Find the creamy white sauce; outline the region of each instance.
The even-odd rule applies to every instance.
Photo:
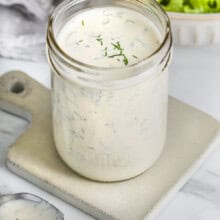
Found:
[[[48,203],[44,202],[37,203],[30,201],[19,199],[21,200],[10,201],[0,206],[0,219],[3,220],[58,220],[62,218],[58,217],[57,211],[52,208],[51,207]]]
[[[143,15],[129,9],[116,7],[108,7],[104,8],[89,9],[74,16],[62,27],[57,39],[60,46],[66,53],[77,60],[90,65],[104,67],[118,67],[126,65],[131,65],[140,61],[154,52],[159,46],[161,42],[161,36],[151,21]],[[123,49],[123,55],[119,55]],[[125,61],[127,58],[127,64]]]
[[[63,79],[56,74],[54,75],[53,106],[53,122],[55,142],[59,153],[65,162],[77,172],[89,178],[104,181],[115,181],[133,177],[141,173],[150,167],[158,158],[162,151],[164,145],[166,133],[167,105],[167,71],[162,72],[157,66],[153,68],[154,74],[150,79],[145,79],[136,84],[119,89],[112,88],[106,89],[85,87],[85,86]],[[137,12],[124,8],[108,7],[106,8],[97,8],[81,12],[74,16],[61,28],[58,38],[59,46],[68,54],[75,59],[87,64],[104,67],[121,67],[134,64],[145,58],[154,52],[159,46],[162,38],[157,29],[148,18]],[[126,56],[128,63],[124,63],[124,56],[120,56],[112,58],[108,56],[115,54],[120,53],[120,49],[114,48],[114,44],[119,42],[122,53]],[[105,57],[105,47],[108,52]]]

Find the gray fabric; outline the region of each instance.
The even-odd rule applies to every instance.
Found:
[[[30,60],[38,61],[41,60],[45,60],[45,49],[46,29],[47,25],[48,15],[53,7],[53,0],[0,0],[0,56],[10,58]]]
[[[15,6],[19,8],[21,10],[27,13],[33,14],[35,16],[40,19],[45,19],[47,16],[52,4],[53,0],[0,0],[0,4],[6,6]]]

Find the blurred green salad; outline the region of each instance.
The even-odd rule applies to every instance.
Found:
[[[176,12],[193,13],[220,13],[220,0],[157,0],[162,6],[166,11]]]

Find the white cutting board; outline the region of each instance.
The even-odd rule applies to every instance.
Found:
[[[75,173],[62,162],[55,149],[52,133],[50,95],[50,91],[23,73],[15,72],[11,72],[0,77],[0,104],[1,108],[25,118],[31,122],[28,129],[10,148],[8,153],[7,164],[10,170],[75,206],[96,218],[106,220],[111,219],[130,220],[153,219],[172,197],[183,185],[199,167],[201,164],[220,142],[219,122],[208,115],[172,98],[169,99],[168,132],[165,150],[155,165],[149,170],[143,174],[133,179],[127,181],[115,183],[103,183],[91,181],[80,176]]]

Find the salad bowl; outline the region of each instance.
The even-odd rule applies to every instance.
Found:
[[[220,45],[220,0],[158,0],[161,6],[167,11],[171,21],[174,41],[176,44],[183,45],[200,45],[198,46],[207,45]]]
[[[173,36],[175,44],[182,45],[200,45],[198,46],[207,45],[220,45],[220,13],[206,14],[194,14],[182,13],[168,12],[171,21],[172,27]]]

